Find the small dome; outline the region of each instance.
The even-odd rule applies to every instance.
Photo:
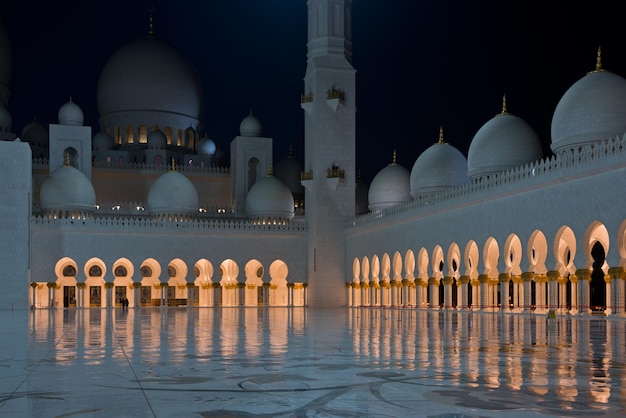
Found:
[[[0,102],[0,131],[10,132],[11,131],[12,123],[12,118],[9,112]]]
[[[595,71],[589,73],[571,86],[562,97],[554,111],[551,127],[551,149],[555,153],[589,144],[614,138],[618,135],[626,134],[626,79],[608,71],[602,70],[598,52],[598,63]]]
[[[421,154],[415,162],[411,171],[410,182],[410,194],[414,198],[439,192],[454,187],[469,184],[467,161],[463,154],[454,147],[443,141],[443,131],[440,129],[440,138],[438,142],[432,145]]]
[[[22,130],[21,139],[32,144],[46,144],[49,142],[49,138],[48,133],[44,127],[37,121],[33,120],[26,125]]]
[[[396,163],[396,156],[394,151],[393,162],[384,168],[375,176],[370,185],[368,195],[369,208],[372,212],[384,209],[388,207],[411,201],[410,188],[410,173],[406,168]]]
[[[112,136],[107,133],[103,131],[100,131],[93,137],[92,144],[94,150],[110,150],[114,148],[114,141]]]
[[[250,189],[246,198],[246,210],[247,214],[250,219],[290,219],[294,217],[294,199],[292,194],[288,187],[283,184],[280,180],[269,173],[268,175],[258,180]]]
[[[82,126],[84,121],[84,117],[83,112],[80,107],[73,102],[71,98],[70,98],[69,102],[65,103],[58,111],[58,116],[59,124],[63,125]]]
[[[541,143],[535,131],[522,118],[506,113],[506,102],[503,102],[503,112],[491,119],[480,128],[471,142],[468,152],[468,173],[470,178],[474,179],[505,171],[541,159],[542,155]]]
[[[355,201],[355,214],[359,215],[368,213],[369,209],[368,197],[369,193],[369,184],[361,179],[358,175],[356,180]]]
[[[92,184],[88,178],[79,170],[71,166],[67,160],[65,165],[59,168],[45,178],[41,186],[40,193],[40,204],[42,209],[48,212],[65,210],[78,211],[85,213],[91,213],[95,207],[95,192]]]
[[[148,195],[147,204],[149,213],[154,215],[163,214],[179,214],[194,215],[198,213],[199,207],[199,200],[197,191],[194,185],[187,177],[180,173],[175,171],[170,171],[157,178],[150,188]]]
[[[153,149],[164,149],[167,144],[167,138],[165,134],[160,130],[157,129],[150,132],[147,137],[147,142],[148,148]]]
[[[197,151],[199,155],[207,155],[211,156],[215,154],[216,150],[216,145],[213,140],[212,140],[205,136],[205,137],[201,139],[198,145],[198,151]]]
[[[240,124],[240,136],[247,137],[260,137],[262,131],[262,127],[260,121],[251,113],[243,119]]]
[[[274,175],[287,186],[292,193],[296,195],[304,193],[304,188],[301,183],[301,175],[304,166],[303,163],[294,157],[291,148],[287,157],[279,162],[275,167]]]

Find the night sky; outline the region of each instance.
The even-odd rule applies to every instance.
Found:
[[[445,140],[466,155],[471,139],[480,127],[501,110],[502,95],[507,95],[508,111],[523,118],[536,130],[544,145],[544,155],[549,154],[550,123],[555,106],[568,88],[595,67],[596,51],[601,45],[603,67],[626,78],[626,26],[618,2],[528,1],[481,1],[353,0],[353,64],[357,72],[357,166],[365,180],[370,181],[376,173],[391,162],[393,151],[397,149],[398,162],[410,170],[418,155],[437,140],[439,127],[443,126]],[[41,124],[57,123],[57,109],[71,97],[84,110],[86,123],[98,131],[96,91],[100,71],[110,56],[123,45],[147,33],[149,10],[153,4],[155,34],[178,48],[195,66],[205,87],[205,124],[208,136],[227,152],[241,121],[251,110],[263,124],[263,135],[274,138],[274,163],[285,157],[291,145],[297,158],[303,160],[303,112],[299,106],[306,63],[306,0],[101,0],[17,1],[3,0],[0,4],[0,18],[4,22],[13,50],[13,69],[8,107],[13,119],[13,131],[19,135],[23,127],[35,117]]]

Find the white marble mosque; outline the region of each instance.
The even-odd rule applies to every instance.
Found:
[[[552,116],[551,156],[543,156],[537,135],[524,120],[508,112],[506,96],[499,113],[477,130],[466,157],[446,140],[443,128],[410,169],[398,165],[394,155],[368,186],[357,181],[355,149],[356,73],[352,65],[351,0],[308,0],[307,65],[300,104],[305,122],[303,163],[292,156],[283,161],[273,162],[272,139],[263,136],[262,125],[253,112],[243,115],[239,132],[233,132],[229,162],[204,133],[201,111],[204,100],[199,78],[189,60],[167,43],[150,24],[146,36],[131,41],[112,55],[101,72],[97,87],[99,126],[85,126],[79,102],[60,103],[58,122],[44,126],[35,120],[24,127],[12,127],[10,111],[11,40],[0,30],[0,183],[2,188],[0,262],[3,267],[0,309],[71,309],[119,307],[124,297],[133,309],[144,307],[376,307],[571,315],[626,316],[626,217],[624,213],[626,178],[626,79],[602,67],[602,51],[590,59],[590,69],[564,93]]]

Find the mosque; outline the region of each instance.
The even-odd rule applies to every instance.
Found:
[[[274,164],[271,138],[263,137],[262,124],[252,112],[242,119],[239,131],[230,144],[230,161],[225,163],[214,143],[203,134],[201,80],[188,60],[150,29],[146,36],[126,44],[111,56],[101,72],[97,88],[99,127],[84,126],[82,109],[70,99],[58,110],[58,123],[44,126],[34,121],[15,134],[10,115],[10,39],[0,30],[0,168],[2,231],[0,258],[3,269],[0,309],[79,308],[112,308],[128,298],[130,307],[224,306],[395,307],[521,313],[626,315],[626,199],[619,191],[626,188],[626,79],[603,68],[600,50],[594,67],[564,93],[553,114],[551,133],[552,156],[543,156],[538,136],[524,120],[508,112],[504,97],[501,112],[483,124],[473,138],[467,156],[445,141],[443,129],[409,170],[392,159],[368,185],[358,182],[355,153],[356,75],[352,65],[351,0],[308,0],[308,54],[300,105],[305,122],[303,163],[292,156]]]

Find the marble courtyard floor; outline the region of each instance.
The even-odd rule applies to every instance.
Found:
[[[100,309],[46,309],[0,312],[0,417],[436,417],[441,418],[563,416],[626,417],[626,319],[583,316],[549,318],[545,315],[426,311],[411,309],[348,308],[327,310],[307,308],[178,308]]]

